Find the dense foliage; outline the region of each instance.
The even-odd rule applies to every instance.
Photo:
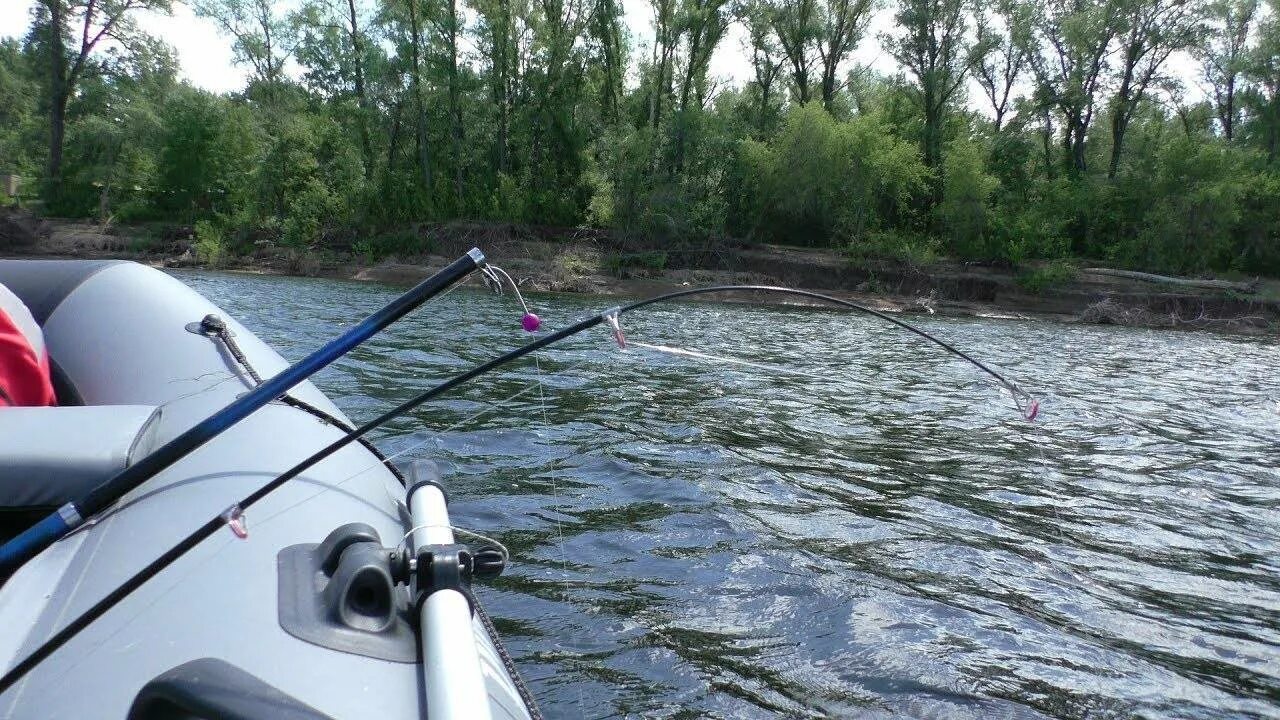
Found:
[[[419,251],[420,238],[396,230],[412,223],[457,219],[614,228],[618,237],[655,249],[727,238],[847,248],[856,253],[918,257],[922,253],[1015,264],[1029,259],[1083,256],[1156,271],[1280,273],[1280,7],[1253,0],[893,0],[895,27],[883,37],[869,37],[870,0],[652,0],[652,42],[639,46],[623,26],[619,0],[311,0],[288,6],[268,0],[196,0],[195,9],[221,26],[251,77],[242,92],[217,96],[178,81],[174,50],[132,24],[137,10],[167,11],[167,0],[38,0],[26,37],[0,42],[0,169],[32,178],[47,213],[129,221],[163,220],[197,225],[205,257],[266,243],[307,253],[340,243],[374,255]],[[743,27],[754,78],[739,88],[710,76],[710,60],[734,23]],[[854,64],[850,55],[863,43],[877,43],[902,71],[886,77]],[[1199,67],[1197,78],[1178,78],[1173,62]]]

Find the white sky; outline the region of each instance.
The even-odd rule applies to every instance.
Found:
[[[231,38],[221,35],[212,21],[195,17],[188,5],[175,1],[172,16],[144,13],[137,16],[146,31],[165,40],[177,49],[183,77],[194,85],[214,92],[229,92],[243,88],[247,73],[243,68],[232,65]],[[731,26],[712,59],[710,71],[712,78],[735,85],[741,85],[752,77],[745,29],[736,23]],[[893,72],[897,65],[880,47],[877,36],[893,30],[893,12],[882,4],[864,40],[847,65],[852,68],[853,63],[868,65],[881,72]],[[633,62],[642,52],[647,56],[647,47],[652,39],[652,13],[649,0],[621,0],[633,48]],[[28,28],[31,8],[37,0],[0,0],[0,36],[23,36]],[[1187,58],[1175,58],[1171,60],[1172,69],[1189,81],[1191,94],[1196,93],[1194,64]],[[980,90],[974,85],[970,90],[970,104],[981,109],[986,105]]]

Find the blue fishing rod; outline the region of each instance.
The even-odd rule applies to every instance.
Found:
[[[282,396],[289,390],[355,348],[374,335],[483,265],[486,259],[480,250],[474,248],[417,285],[340,336],[265,382],[147,456],[91,490],[82,497],[67,503],[16,537],[0,546],[0,577],[4,577],[90,517],[105,509],[117,500],[262,407]]]

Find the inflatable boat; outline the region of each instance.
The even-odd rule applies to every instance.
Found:
[[[537,713],[472,594],[452,604],[413,597],[387,567],[414,547],[457,547],[449,525],[444,488],[426,465],[400,472],[366,443],[350,443],[282,486],[108,610],[0,694],[0,718],[126,718],[136,720],[171,718],[527,718]],[[42,327],[60,406],[0,409],[0,540],[12,537],[67,502],[130,467],[289,367],[283,358],[213,303],[161,271],[130,262],[0,260],[0,281],[24,301]],[[304,381],[155,475],[18,567],[0,586],[0,669],[12,667],[208,518],[350,431],[347,416],[310,383]]]

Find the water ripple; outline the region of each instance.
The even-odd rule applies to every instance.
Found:
[[[1103,327],[922,318],[920,324],[1005,369],[1040,397],[1044,411],[1035,426],[1020,422],[1009,397],[967,366],[874,319],[825,311],[700,304],[662,307],[624,320],[633,339],[802,371],[785,374],[639,350],[619,353],[602,332],[580,337],[392,424],[378,440],[390,452],[419,443],[450,472],[455,522],[497,535],[513,549],[516,564],[484,595],[549,717],[669,717],[1280,718],[1280,385],[1274,341]],[[356,419],[369,419],[386,406],[523,340],[512,301],[460,290],[402,322],[317,377],[317,383]],[[290,357],[299,357],[393,296],[385,287],[324,281],[180,273]],[[530,299],[552,327],[598,308],[580,298],[544,296]],[[545,387],[492,407],[541,379]]]

